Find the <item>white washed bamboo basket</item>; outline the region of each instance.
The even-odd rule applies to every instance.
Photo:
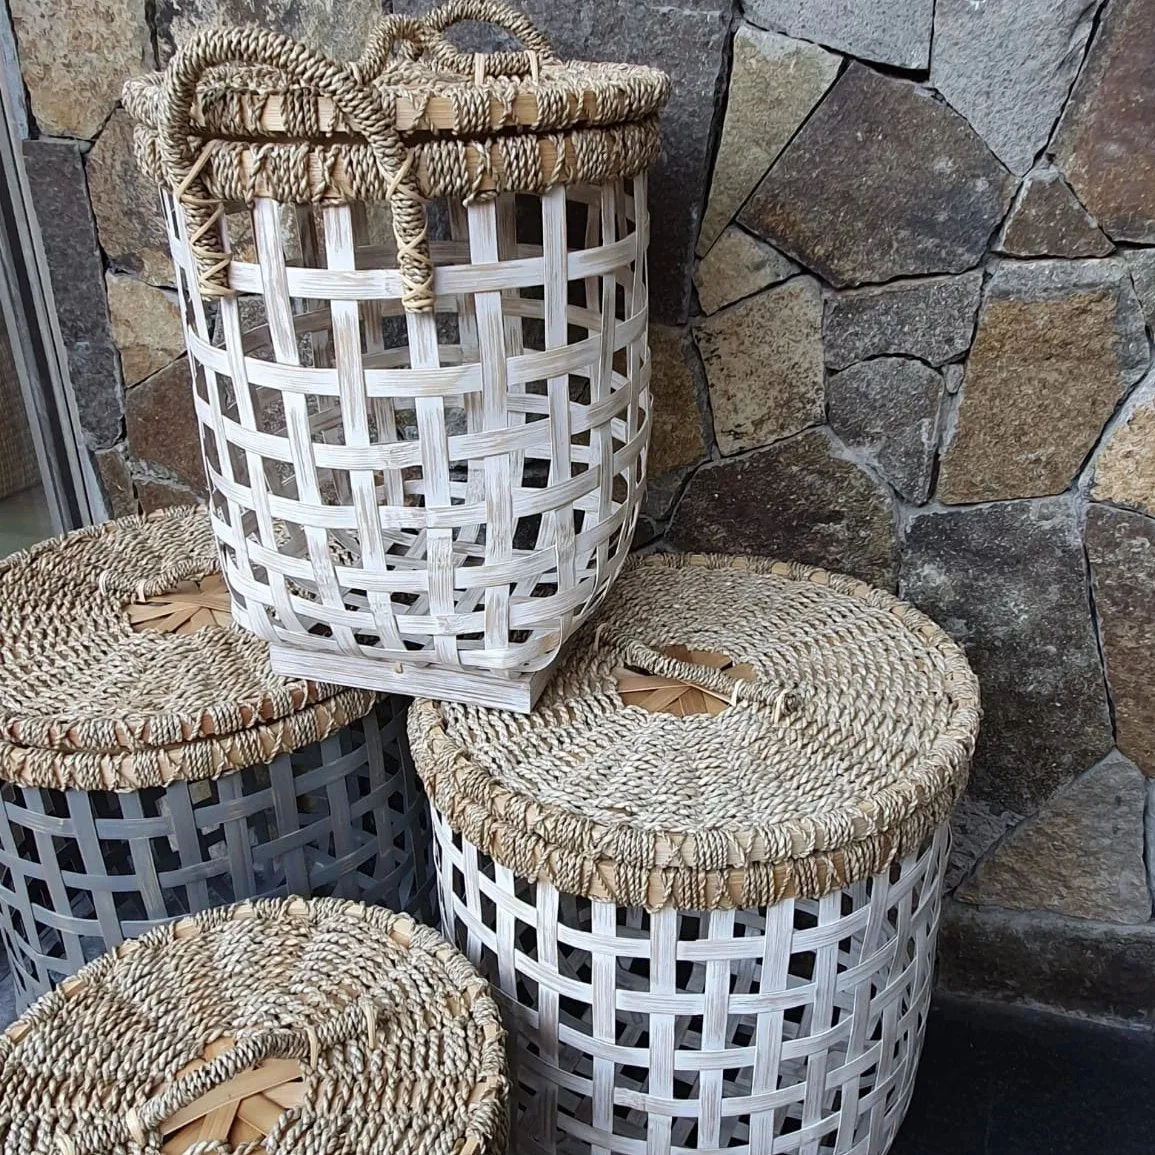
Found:
[[[443,931],[492,981],[510,1033],[513,1150],[519,1155],[683,1155],[695,1151],[758,1155],[884,1155],[901,1123],[912,1093],[931,993],[951,811],[965,784],[979,718],[977,684],[959,647],[918,611],[859,581],[809,567],[757,559],[657,556],[631,561],[592,624],[573,643],[530,719],[448,703],[416,702],[410,714],[410,747],[431,799]]]
[[[658,115],[669,90],[665,75],[641,66],[561,62],[526,17],[487,0],[456,0],[424,18],[386,16],[357,64],[336,62],[283,37],[255,28],[206,29],[178,53],[166,71],[128,83],[124,102],[137,119],[137,157],[160,184],[183,312],[215,531],[237,621],[270,642],[274,670],[346,684],[529,710],[561,645],[594,609],[626,558],[643,491],[650,424],[646,171],[658,151]],[[467,19],[494,21],[521,41],[524,51],[487,54],[458,53],[443,34],[448,25]]]

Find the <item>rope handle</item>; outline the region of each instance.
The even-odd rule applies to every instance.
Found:
[[[150,1144],[162,1139],[160,1133],[166,1121],[179,1111],[258,1064],[271,1059],[296,1059],[314,1068],[322,1051],[329,1051],[359,1036],[366,1037],[370,1051],[375,1047],[379,1008],[372,999],[365,998],[358,1001],[340,1015],[319,1027],[300,1030],[284,1029],[270,1030],[239,1040],[233,1048],[168,1086],[161,1092],[138,1107],[130,1108],[124,1116],[124,1131],[139,1147],[152,1150]]]
[[[203,294],[218,297],[234,295],[228,283],[229,256],[223,247],[219,225],[225,211],[222,201],[207,190],[202,173],[217,144],[209,141],[196,152],[190,145],[192,111],[200,81],[208,70],[227,64],[267,66],[329,98],[353,129],[364,136],[386,180],[403,286],[402,304],[408,312],[426,313],[433,311],[433,266],[429,250],[425,204],[418,187],[413,155],[396,130],[391,113],[364,80],[359,65],[336,61],[286,36],[253,26],[202,29],[176,53],[165,73],[165,97],[158,141],[169,184],[184,210],[189,224],[189,242]],[[427,35],[419,21],[404,17],[384,17],[382,35],[391,47],[398,39],[422,43]]]
[[[719,669],[675,658],[636,638],[610,637],[610,641],[626,665],[655,676],[675,679],[708,692],[733,704],[743,701],[773,710],[775,723],[799,707],[803,698],[797,687],[729,677]],[[595,648],[607,643],[608,623],[600,623],[595,630]]]

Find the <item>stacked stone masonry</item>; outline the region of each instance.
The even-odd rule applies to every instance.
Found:
[[[1150,867],[1155,860],[1155,705],[1150,674],[1155,624],[1155,9],[1149,0],[992,0],[979,6],[964,0],[710,0],[686,9],[643,0],[530,0],[525,6],[563,54],[644,61],[665,68],[675,79],[662,156],[652,186],[652,357],[656,410],[648,500],[637,548],[741,551],[784,556],[849,572],[907,595],[963,642],[983,684],[987,711],[972,784],[958,814],[942,978],[950,988],[1134,1018],[1155,1016],[1155,997],[1135,984],[1155,956]],[[21,62],[29,137],[25,150],[81,420],[113,513],[197,500],[204,486],[178,317],[154,190],[137,175],[117,94],[125,75],[165,63],[191,30],[204,22],[256,20],[354,57],[380,7],[378,0],[102,0],[91,6],[8,0],[10,23],[0,31]],[[396,10],[421,10],[424,0],[397,0]]]

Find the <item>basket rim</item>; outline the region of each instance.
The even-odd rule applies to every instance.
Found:
[[[817,898],[876,873],[917,848],[950,815],[966,783],[980,716],[979,686],[961,648],[937,624],[906,602],[855,578],[806,565],[752,557],[656,554],[630,560],[618,581],[646,567],[731,569],[810,583],[884,611],[942,655],[952,705],[949,722],[921,758],[911,783],[877,790],[863,803],[847,803],[824,814],[744,829],[654,829],[624,820],[616,827],[504,785],[471,758],[465,742],[449,733],[438,702],[418,699],[410,709],[408,725],[412,756],[431,800],[455,830],[501,864],[532,880],[548,880],[565,893],[654,910],[672,906],[685,909],[769,906],[786,898]],[[573,644],[588,644],[598,629],[595,619]],[[716,867],[719,837],[725,844],[726,866]],[[517,720],[509,721],[510,741],[516,742]]]

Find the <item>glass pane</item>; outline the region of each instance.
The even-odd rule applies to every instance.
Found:
[[[52,535],[54,531],[18,377],[9,334],[0,320],[0,558]]]

